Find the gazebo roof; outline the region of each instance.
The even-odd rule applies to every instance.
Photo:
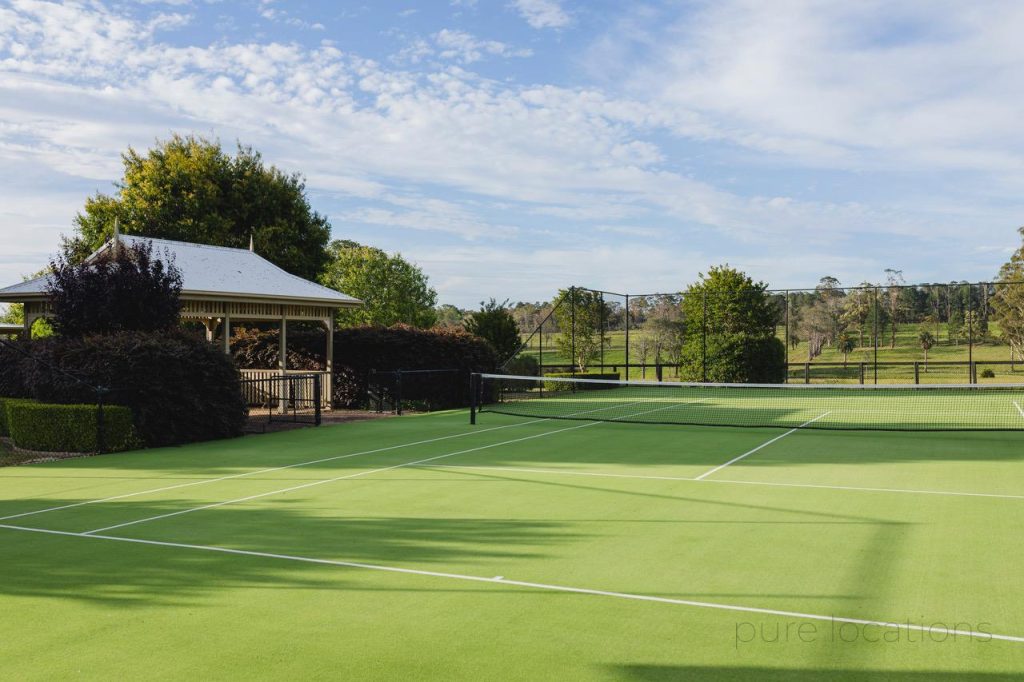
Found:
[[[182,298],[214,298],[222,300],[239,300],[324,305],[334,307],[353,307],[361,304],[360,300],[289,273],[249,250],[126,235],[120,235],[120,242],[128,246],[142,242],[152,243],[155,256],[169,255],[182,275]],[[0,289],[0,302],[23,302],[47,298],[48,275]],[[112,238],[89,257],[94,259],[114,246]]]

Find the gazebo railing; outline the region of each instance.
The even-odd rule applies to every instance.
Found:
[[[245,387],[278,386],[289,386],[293,396],[297,395],[306,404],[312,404],[313,381],[311,377],[315,375],[319,377],[318,383],[320,392],[319,403],[322,409],[331,409],[331,376],[329,372],[322,372],[306,370],[286,370],[282,376],[281,370],[269,369],[241,369],[243,384],[243,391],[250,390]],[[308,377],[301,381],[292,380],[286,383],[280,383],[281,377]],[[251,397],[246,394],[247,401]]]

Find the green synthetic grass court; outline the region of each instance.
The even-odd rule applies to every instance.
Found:
[[[471,428],[465,411],[382,420],[0,470],[0,604],[3,677],[10,679],[259,679],[278,678],[667,679],[888,680],[1019,679],[1024,672],[1024,542],[1024,432],[889,433],[676,426],[529,419],[486,413]]]

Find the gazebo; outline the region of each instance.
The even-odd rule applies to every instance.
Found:
[[[249,250],[116,234],[90,256],[90,260],[98,258],[109,250],[142,242],[151,243],[155,257],[172,259],[182,276],[181,318],[203,322],[208,340],[213,342],[219,329],[224,352],[230,352],[231,325],[239,321],[278,322],[280,326],[280,350],[278,368],[241,370],[249,378],[262,378],[287,374],[287,321],[314,321],[324,326],[327,334],[326,366],[320,382],[323,405],[329,406],[332,386],[334,317],[338,309],[359,306],[362,302],[355,298],[288,273],[255,253],[251,244]],[[0,302],[23,304],[25,311],[23,333],[28,334],[35,320],[47,317],[51,312],[48,294],[49,276],[43,276],[0,289]],[[313,374],[305,369],[294,373]]]

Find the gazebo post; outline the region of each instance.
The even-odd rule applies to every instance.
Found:
[[[285,404],[288,397],[288,388],[287,383],[284,379],[287,368],[287,319],[283,310],[280,324],[279,347],[279,371],[282,378],[280,385],[281,386],[279,400],[278,412],[282,414],[285,412]]]
[[[226,313],[223,319],[223,340],[222,340],[224,352],[230,355],[231,317]]]

